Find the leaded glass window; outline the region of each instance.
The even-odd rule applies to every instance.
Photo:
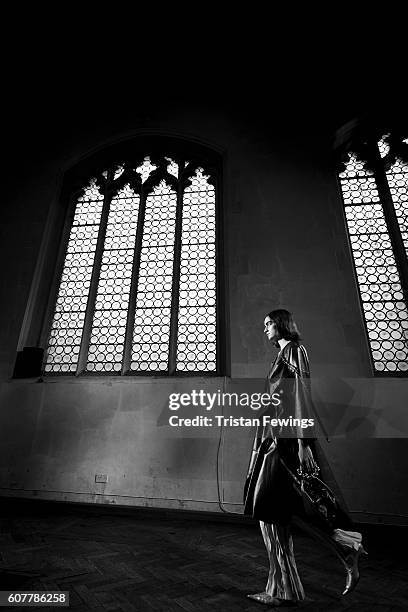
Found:
[[[386,176],[398,223],[404,245],[406,255],[408,255],[408,164],[403,163],[398,157],[386,172]],[[379,144],[380,146],[384,144],[383,139]]]
[[[197,161],[146,155],[134,163],[126,162],[114,165],[91,177],[74,199],[71,222],[45,358],[44,372],[52,374],[124,374],[133,373],[156,374],[217,374],[219,359],[217,348],[218,328],[217,304],[216,181],[213,170]]]
[[[404,375],[408,370],[408,308],[406,279],[408,234],[407,225],[408,190],[408,166],[398,158],[386,166],[383,161],[389,153],[389,145],[383,137],[378,143],[374,158],[376,162],[372,170],[367,169],[354,153],[349,154],[345,169],[339,176],[342,190],[347,224],[371,353],[375,373],[385,375],[397,374]]]

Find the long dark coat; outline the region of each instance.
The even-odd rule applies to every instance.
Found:
[[[256,519],[269,523],[287,524],[294,514],[304,517],[302,500],[293,485],[293,479],[281,461],[281,458],[294,474],[299,466],[298,453],[298,438],[303,438],[305,444],[310,446],[314,457],[321,470],[320,475],[334,492],[340,509],[338,527],[348,529],[352,526],[342,496],[319,443],[316,438],[324,435],[311,395],[309,362],[306,350],[303,345],[291,341],[278,354],[266,379],[266,392],[271,395],[278,394],[281,399],[279,406],[270,405],[260,416],[261,424],[266,413],[273,418],[290,419],[314,419],[315,427],[302,428],[299,424],[274,427],[269,424],[257,426],[244,489],[244,513]]]

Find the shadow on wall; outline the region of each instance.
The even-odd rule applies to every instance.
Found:
[[[408,437],[408,415],[405,407],[406,403],[406,386],[404,380],[392,379],[354,378],[350,379],[330,377],[313,378],[313,397],[319,414],[329,435],[350,438],[379,438]]]

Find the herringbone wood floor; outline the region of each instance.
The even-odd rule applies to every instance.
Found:
[[[268,608],[245,598],[245,594],[262,591],[266,582],[268,563],[259,528],[255,523],[244,521],[223,522],[212,517],[198,520],[188,513],[127,510],[8,500],[3,498],[0,502],[0,590],[62,590],[70,592],[70,608],[78,612],[84,610],[192,612],[256,612]],[[404,529],[367,527],[363,529],[369,557],[361,563],[362,576],[356,592],[344,598],[339,597],[345,582],[342,567],[330,552],[304,534],[294,532],[296,557],[308,599],[297,607],[309,611],[400,611],[408,609],[407,537]]]

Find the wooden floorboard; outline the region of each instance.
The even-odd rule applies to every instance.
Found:
[[[114,511],[90,512],[81,507],[65,509],[63,505],[38,505],[0,500],[0,590],[61,590],[70,592],[70,609],[80,612],[84,610],[118,611],[213,612],[256,612],[268,608],[246,598],[246,594],[261,591],[266,583],[268,564],[260,531],[256,524],[236,521],[196,520],[190,515],[148,513],[122,514]],[[407,530],[365,526],[363,530],[369,555],[361,561],[361,580],[355,592],[344,598],[340,596],[346,582],[342,567],[329,550],[299,531],[294,531],[295,553],[308,599],[294,608],[310,612],[337,611],[403,612],[408,610],[408,589]]]

